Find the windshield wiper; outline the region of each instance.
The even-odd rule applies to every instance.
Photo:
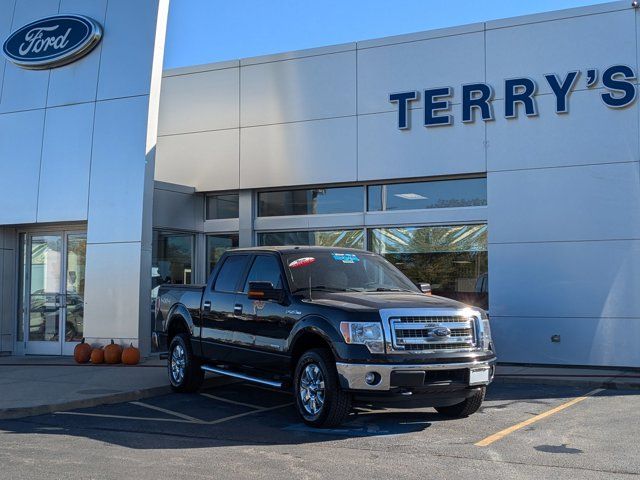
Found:
[[[343,291],[341,292],[347,291],[347,289],[334,287],[329,287],[321,285],[317,285],[319,286],[301,287],[291,292],[294,294],[302,292],[311,290],[330,291]]]
[[[370,290],[368,291],[385,292],[410,292],[412,291],[407,289],[393,288],[383,287],[379,287],[374,290]]]

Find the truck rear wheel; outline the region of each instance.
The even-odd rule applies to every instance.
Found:
[[[452,418],[464,418],[476,412],[480,407],[485,397],[486,387],[482,387],[470,397],[459,403],[451,406],[441,407],[435,407],[436,411],[439,413]]]
[[[193,354],[191,347],[189,336],[185,332],[177,335],[172,339],[169,350],[168,363],[168,371],[171,388],[177,392],[194,392],[198,390],[204,379],[204,373],[200,367],[200,363]]]
[[[313,349],[304,353],[300,358],[296,366],[294,377],[294,393],[297,411],[305,423],[314,427],[331,427],[340,425],[349,413],[351,406],[351,395],[341,389],[333,356],[327,349]]]

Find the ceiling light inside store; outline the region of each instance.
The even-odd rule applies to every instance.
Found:
[[[404,193],[402,194],[395,194],[394,196],[404,199],[409,200],[420,200],[427,199],[427,197],[414,193]]]

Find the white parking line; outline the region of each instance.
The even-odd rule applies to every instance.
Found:
[[[192,423],[205,424],[208,422],[199,421],[195,422],[191,421],[183,420],[175,418],[158,418],[142,417],[106,414],[102,414],[82,412],[64,411],[60,411],[58,412],[54,412],[55,415],[68,415],[83,416],[105,418],[132,420],[152,421],[161,422],[168,422],[194,424]]]
[[[130,420],[152,421],[163,422],[168,422],[203,425],[215,425],[246,416],[269,411],[291,406],[294,403],[287,403],[275,406],[255,409],[251,411],[238,414],[211,421],[204,421],[193,418],[193,420],[186,420],[175,418],[153,418],[132,416],[105,414],[67,411],[53,412],[57,415],[71,415],[104,418],[108,418]]]
[[[254,409],[259,409],[263,408],[263,407],[248,403],[240,402],[220,397],[207,393],[200,393],[200,395],[208,398],[229,403],[236,405],[248,407]]]
[[[128,402],[131,404],[158,411],[170,415],[192,422],[201,422],[201,420],[194,417],[160,407],[142,402],[135,401],[133,402]]]
[[[252,411],[239,414],[212,421],[206,423],[212,425],[222,423],[227,421],[254,414],[269,411],[291,406],[294,403],[288,403],[272,407],[268,407],[257,409]]]

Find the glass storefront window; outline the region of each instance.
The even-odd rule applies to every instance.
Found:
[[[187,233],[176,233],[170,232],[154,231],[153,240],[152,287],[156,292],[158,286],[162,284],[188,284],[192,283],[192,270],[194,250],[194,243],[195,235]]]
[[[433,293],[484,308],[488,308],[488,284],[487,225],[460,225],[456,226],[408,227],[377,228],[369,230],[369,249],[384,256],[416,283],[425,282],[431,284]]]
[[[217,194],[215,195],[210,195],[206,197],[206,219],[209,220],[222,219],[239,218],[239,194]]]
[[[487,199],[486,178],[472,178],[468,179],[447,180],[381,185],[373,185],[368,187],[368,211],[387,211],[421,209],[465,207],[472,206],[487,206]]]
[[[258,242],[260,246],[302,245],[309,246],[319,246],[342,247],[357,248],[364,249],[364,231],[359,229],[357,230],[308,231],[280,232],[276,232],[262,233],[258,234]]]
[[[219,234],[217,235],[210,235],[206,237],[207,261],[208,268],[207,275],[211,272],[225,251],[231,248],[238,247],[239,243],[239,238],[238,234]]]
[[[322,188],[268,192],[258,192],[258,216],[262,217],[277,216],[300,215],[331,214],[358,212],[364,211],[364,186],[350,187]]]

